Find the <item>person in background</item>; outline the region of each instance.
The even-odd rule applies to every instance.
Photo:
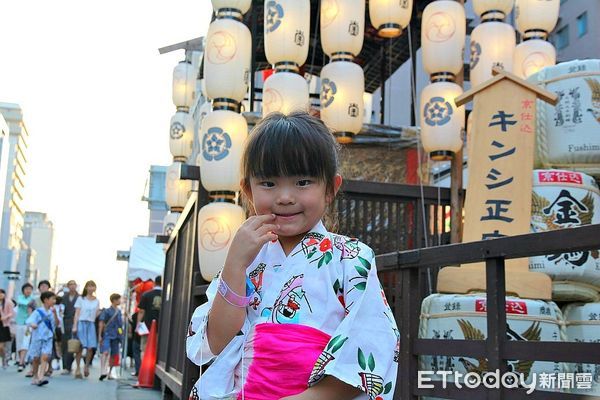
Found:
[[[73,362],[73,354],[68,352],[68,342],[72,337],[72,331],[74,323],[75,312],[76,312],[75,304],[80,295],[77,292],[77,283],[73,280],[67,281],[67,290],[63,296],[61,303],[63,307],[63,331],[61,344],[62,348],[62,362],[63,370],[62,375],[70,375]]]
[[[0,289],[0,356],[2,359],[2,365],[3,369],[6,369],[8,365],[8,360],[10,357],[11,348],[10,350],[11,338],[10,325],[15,315],[13,304],[11,300],[7,298],[6,293],[3,289]]]
[[[55,306],[54,307],[58,321],[57,325],[55,328],[54,344],[53,348],[52,361],[50,364],[50,371],[59,370],[61,363],[61,359],[63,356],[61,344],[62,343],[63,327],[63,318],[64,306],[62,303],[62,297],[57,297]],[[52,365],[56,361],[56,366]]]
[[[136,311],[131,317],[129,321],[128,328],[129,326],[128,332],[130,339],[128,343],[128,355],[130,355],[134,361],[135,371],[130,374],[136,377],[140,374],[139,373],[141,366],[141,338],[136,331],[136,323],[139,311]]]
[[[79,351],[76,355],[76,364],[75,379],[81,379],[80,363],[82,355],[83,348],[86,348],[86,354],[84,368],[84,376],[89,377],[89,367],[93,354],[92,350],[97,348],[97,338],[95,326],[95,320],[99,313],[99,300],[93,295],[97,288],[94,281],[88,281],[85,285],[81,296],[77,300],[75,304],[76,310],[72,330],[73,336],[77,337],[81,343],[81,347]]]
[[[122,340],[123,328],[123,320],[121,311],[119,308],[121,301],[121,295],[115,293],[110,296],[111,307],[104,309],[99,318],[98,342],[101,355],[101,374],[98,380],[103,381],[108,375],[108,379],[113,379],[111,374],[113,365],[112,359],[119,354],[119,347]]]
[[[34,300],[33,293],[33,286],[29,283],[25,283],[21,289],[21,293],[17,298],[16,332],[16,351],[18,355],[18,371],[22,372],[25,366],[25,358],[29,345],[30,336],[26,335],[27,331],[26,321],[28,316],[28,305]]]
[[[47,280],[41,280],[38,284],[38,291],[34,296],[38,308],[42,306],[41,298],[41,294],[47,291],[50,291],[51,287],[50,282]]]
[[[159,275],[155,280],[155,285],[153,289],[143,294],[139,304],[139,309],[137,319],[138,324],[144,322],[150,331],[152,320],[156,320],[158,326],[160,310],[162,301],[162,279]],[[143,354],[145,351],[148,335],[143,335],[141,338],[141,353]]]
[[[46,291],[41,294],[40,300],[44,306],[38,308],[30,315],[26,321],[27,325],[32,329],[31,340],[28,356],[32,358],[33,370],[32,384],[39,386],[46,385],[49,381],[43,377],[52,353],[54,331],[57,325],[58,321],[54,307],[56,296],[52,291]]]

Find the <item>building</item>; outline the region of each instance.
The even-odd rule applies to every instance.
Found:
[[[148,208],[150,212],[149,219],[148,236],[162,235],[163,229],[163,220],[168,211],[168,207],[166,201],[166,175],[167,167],[152,165],[149,172],[150,173],[149,184],[147,187],[147,193],[143,196],[142,200],[148,202]]]
[[[31,284],[36,284],[41,280],[49,280],[53,288],[55,287],[57,274],[57,268],[52,262],[52,258],[54,229],[52,221],[49,220],[46,213],[26,211],[24,218],[23,240],[27,244],[29,251],[33,251],[35,256],[31,263],[29,270],[29,277]]]
[[[557,63],[577,59],[587,59],[600,57],[600,27],[597,22],[600,20],[600,1],[561,0],[559,19],[556,27],[550,36],[550,40],[556,48],[557,52]]]
[[[23,192],[25,184],[29,133],[23,120],[23,114],[19,105],[10,103],[0,103],[0,113],[5,119],[9,134],[3,135],[1,144],[2,148],[0,164],[7,166],[0,170],[0,193],[2,201],[2,215],[0,233],[0,269],[4,272],[0,278],[0,287],[7,289],[10,295],[15,285],[19,285],[25,282],[25,277],[20,276],[17,269],[20,253],[27,247],[23,245],[22,232],[24,223]],[[7,276],[11,276],[10,281]]]

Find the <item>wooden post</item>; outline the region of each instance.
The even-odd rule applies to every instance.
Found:
[[[451,161],[451,181],[450,185],[451,199],[451,243],[459,243],[462,241],[463,229],[463,217],[462,215],[464,202],[462,189],[463,187],[463,149],[455,153]],[[462,68],[455,79],[455,83],[462,87],[464,83],[464,68]],[[464,5],[464,0],[457,0],[458,3]]]
[[[536,98],[556,104],[557,96],[523,80],[512,74],[494,67],[494,77],[455,99],[456,106],[461,106],[474,98],[474,109],[473,128],[476,133],[472,139],[473,147],[465,209],[464,242],[530,233],[532,178],[535,137]],[[546,274],[530,272],[527,258],[507,261],[506,266],[506,292],[526,298],[551,299],[551,280]],[[448,267],[441,270],[438,276],[438,288],[439,292],[464,293],[486,289],[485,268],[482,263],[459,267]]]

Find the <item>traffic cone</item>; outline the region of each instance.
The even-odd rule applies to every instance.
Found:
[[[135,387],[144,388],[154,388],[155,368],[157,357],[157,326],[156,320],[153,320],[147,342],[141,367],[139,372],[138,381]]]

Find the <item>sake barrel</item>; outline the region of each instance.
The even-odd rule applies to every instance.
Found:
[[[565,319],[567,340],[575,342],[596,343],[599,349],[594,354],[600,354],[600,302],[593,303],[573,303],[566,306],[563,313]],[[569,365],[570,372],[574,373],[575,384],[572,392],[588,395],[600,396],[600,364],[587,364],[578,363]]]
[[[483,340],[487,338],[487,320],[486,315],[487,305],[484,293],[467,295],[441,294],[433,294],[424,299],[422,305],[419,332],[419,338],[446,340]],[[507,335],[509,340],[530,341],[565,341],[565,335],[562,314],[554,302],[506,297]],[[485,375],[483,361],[468,357],[431,355],[420,357],[420,371],[449,371],[448,384],[452,386],[458,372],[463,375],[472,372],[480,376]],[[510,360],[508,364],[508,371],[522,375],[527,385],[531,385],[536,381],[536,387],[543,391],[551,388],[540,387],[538,380],[534,380],[534,373],[537,375],[541,373],[554,374],[565,371],[564,363],[535,361],[531,363],[526,360]],[[442,380],[440,373],[427,376],[435,380]]]
[[[545,68],[531,76],[528,80],[537,84],[544,88],[557,94],[558,102],[556,106],[538,100],[537,107],[536,151],[535,164],[537,168],[556,168],[576,170],[600,177],[600,60],[576,60]]]
[[[533,186],[531,216],[531,232],[540,232],[600,223],[600,192],[595,180],[590,176],[583,173],[563,170],[533,170]],[[593,250],[532,257],[529,260],[529,270],[546,273],[553,279],[553,301],[593,301],[600,300],[598,296],[600,289],[600,255],[598,250]]]

